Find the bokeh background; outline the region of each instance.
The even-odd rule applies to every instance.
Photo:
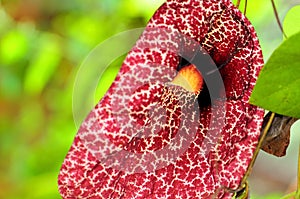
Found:
[[[157,0],[55,0],[48,1],[38,0],[0,0],[0,198],[11,199],[50,199],[61,198],[57,189],[57,177],[60,167],[77,131],[77,127],[74,122],[72,108],[72,99],[73,89],[76,74],[83,60],[96,45],[115,34],[130,29],[144,27],[151,16],[163,1]],[[297,156],[297,149],[300,138],[293,133],[292,143],[286,158],[280,159],[261,153],[250,179],[252,198],[277,198],[284,193],[293,182],[296,176]],[[266,60],[283,39],[273,14],[270,0],[250,0],[247,9],[247,15],[257,31]],[[105,73],[105,78],[101,80],[95,93],[95,103],[99,100],[109,86],[118,70],[122,60],[118,60],[111,64],[109,71]],[[282,20],[287,12],[298,1],[276,1],[280,17]],[[293,131],[299,128],[294,125]],[[119,46],[111,46],[112,49]]]

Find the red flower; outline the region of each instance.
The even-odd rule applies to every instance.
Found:
[[[82,124],[71,148],[62,166],[58,179],[60,193],[65,198],[231,198],[232,194],[228,190],[234,190],[238,188],[250,162],[259,138],[264,111],[249,104],[249,98],[263,62],[260,46],[253,28],[248,21],[232,4],[229,0],[191,0],[187,1],[169,0],[158,9],[149,22],[145,31],[127,56],[115,81],[107,93],[91,112]]]

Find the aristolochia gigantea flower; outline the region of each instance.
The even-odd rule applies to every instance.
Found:
[[[136,44],[128,54],[115,80],[109,90],[87,117],[80,128],[62,166],[58,180],[60,192],[63,198],[223,198],[231,198],[234,190],[239,188],[252,156],[258,142],[264,111],[249,104],[249,97],[263,63],[261,50],[254,30],[250,23],[229,0],[168,0],[156,11]]]

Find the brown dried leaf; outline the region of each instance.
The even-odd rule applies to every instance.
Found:
[[[279,157],[285,156],[288,145],[289,147],[290,137],[290,129],[292,125],[297,119],[298,118],[287,117],[289,116],[284,116],[279,114],[275,114],[275,116],[272,122],[271,126],[265,139],[262,145],[261,149],[268,153],[276,156]],[[269,112],[264,118],[262,129],[262,131],[265,127],[270,118],[270,116],[272,112]]]

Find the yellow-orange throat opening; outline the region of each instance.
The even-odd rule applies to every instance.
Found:
[[[180,86],[191,92],[193,92],[197,94],[199,94],[203,86],[203,79],[202,74],[198,70],[195,65],[191,64],[181,69],[176,76],[172,81],[172,84]]]

